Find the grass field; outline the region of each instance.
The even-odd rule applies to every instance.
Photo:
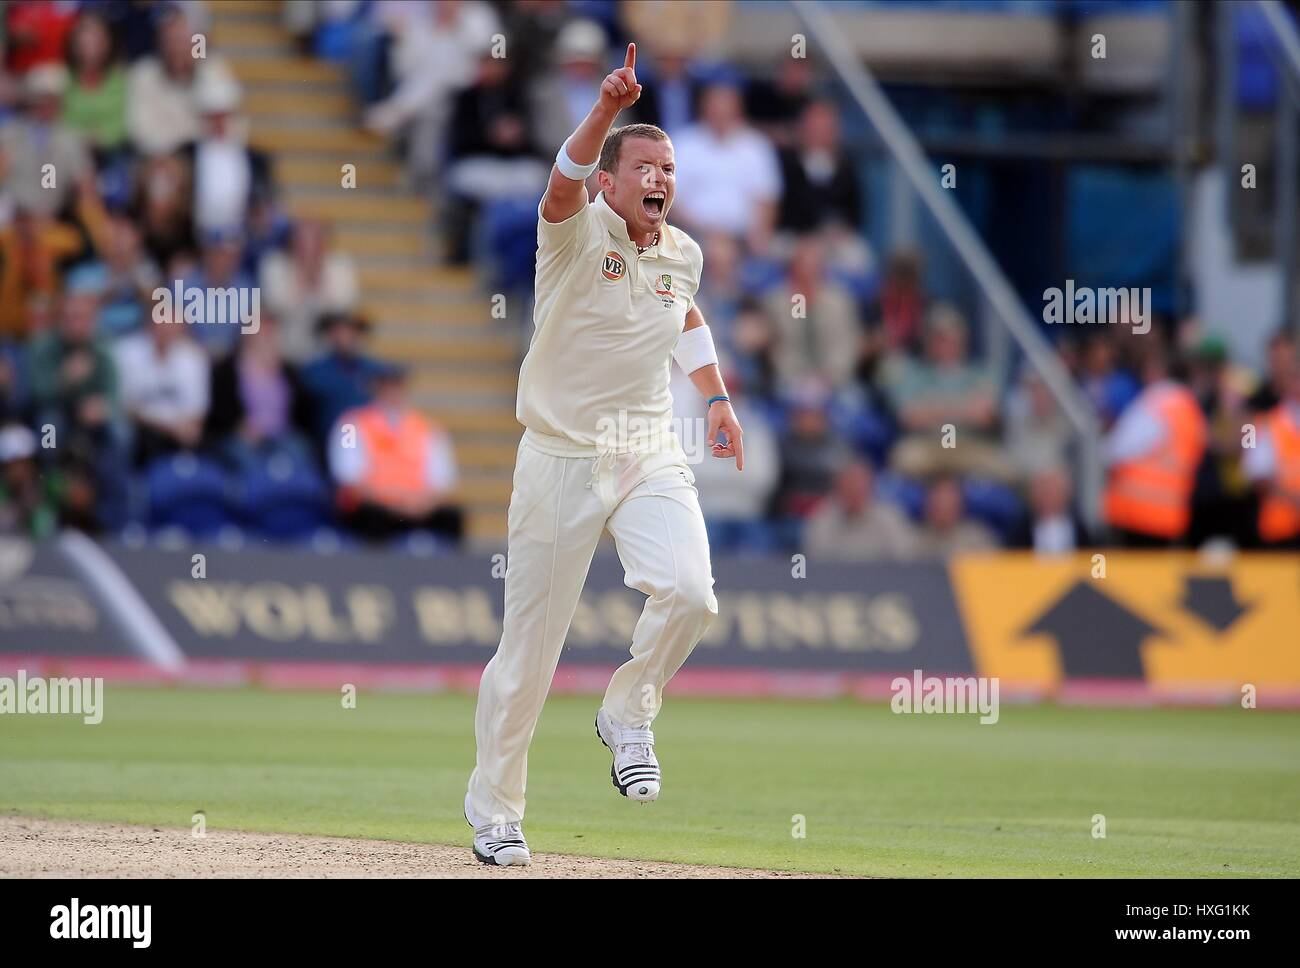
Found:
[[[547,706],[532,750],[527,833],[535,851],[748,867],[893,876],[1300,876],[1300,715],[1238,710],[1094,709],[1004,705],[999,724],[981,727],[975,717],[893,715],[885,705],[671,699],[655,728],[665,775],[665,797],[649,807],[626,802],[609,784],[609,757],[592,732],[596,698],[556,696]],[[89,727],[73,716],[0,717],[0,813],[186,827],[199,809],[213,828],[461,844],[469,832],[460,814],[464,785],[473,757],[471,696],[361,693],[355,710],[342,709],[338,694],[214,689],[131,689],[108,687],[104,723]],[[1093,815],[1106,816],[1106,839],[1092,838]],[[793,815],[806,817],[806,837],[792,837]]]

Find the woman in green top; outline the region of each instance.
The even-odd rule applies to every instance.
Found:
[[[68,36],[66,58],[71,74],[71,82],[64,98],[63,122],[83,135],[100,160],[125,146],[127,137],[126,118],[126,79],[111,30],[101,15],[92,11],[82,11]]]

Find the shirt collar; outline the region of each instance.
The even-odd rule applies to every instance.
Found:
[[[626,222],[605,200],[604,193],[600,192],[593,203],[597,216],[607,230],[615,239],[632,244],[628,234]],[[660,230],[658,243],[650,247],[643,255],[650,257],[656,257],[661,254],[676,261],[685,261],[675,235],[676,230],[665,222]]]

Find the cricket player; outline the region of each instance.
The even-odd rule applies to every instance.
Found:
[[[628,585],[649,596],[634,632],[630,658],[614,673],[596,717],[596,733],[612,755],[612,782],[622,795],[644,803],[658,798],[662,782],[650,726],[660,709],[662,690],[718,615],[706,533],[691,469],[671,425],[670,366],[674,358],[709,402],[708,441],[714,458],[731,458],[743,469],[742,433],[725,391],[708,326],[694,302],[703,269],[700,246],[666,222],[675,194],[674,148],[662,129],[637,123],[610,131],[617,114],[639,100],[634,44],[628,44],[625,65],[604,78],[597,102],[559,151],[539,211],[534,329],[519,378],[517,416],[526,429],[518,449],[509,514],[509,547],[502,640],[481,678],[475,722],[477,755],[464,806],[478,860],[494,865],[527,865],[532,860],[522,831],[528,750],[599,539],[605,528],[612,534]],[[595,171],[601,192],[589,203],[584,182]]]

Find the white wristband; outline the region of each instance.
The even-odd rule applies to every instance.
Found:
[[[682,332],[673,350],[673,357],[687,376],[702,367],[718,363],[714,342],[708,325],[704,325]]]
[[[567,151],[568,140],[566,140],[557,153],[555,164],[560,173],[567,178],[577,181],[584,181],[598,168],[598,160],[588,165],[579,165],[571,159]]]

